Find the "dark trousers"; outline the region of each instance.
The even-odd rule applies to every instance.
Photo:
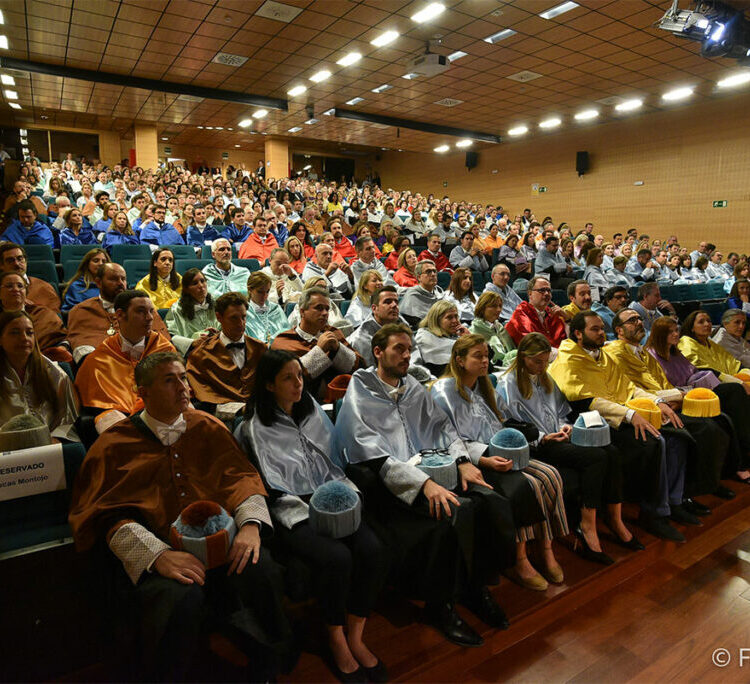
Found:
[[[306,520],[290,530],[277,525],[278,541],[292,554],[297,556],[312,567],[318,600],[323,610],[324,619],[328,625],[344,625],[347,613],[367,618],[373,607],[386,576],[388,564],[385,547],[364,520],[355,533],[346,538],[336,539],[317,534]]]
[[[611,445],[604,447],[585,447],[574,445],[568,442],[547,442],[535,448],[533,457],[558,468],[568,468],[576,471],[579,477],[581,494],[581,505],[586,508],[597,508],[602,504],[619,503],[623,501],[622,456],[618,448]]]
[[[137,678],[167,681],[181,681],[190,678],[191,666],[199,646],[203,626],[208,618],[214,618],[250,657],[253,678],[272,678],[278,669],[287,669],[292,652],[291,631],[282,607],[283,587],[281,568],[273,560],[268,550],[263,547],[257,564],[248,563],[242,574],[227,576],[227,565],[207,571],[205,586],[183,584],[156,574],[145,574],[137,586],[133,587],[120,568],[116,580],[115,597],[119,605],[117,615],[122,618],[119,629],[128,641],[135,641],[130,652],[139,654],[138,662],[129,664],[138,670]]]
[[[725,463],[724,475],[729,475],[734,472],[746,469],[750,464],[750,396],[745,392],[744,387],[737,383],[722,383],[713,390],[720,399],[722,413],[727,415],[731,421],[730,436],[734,437],[733,444],[728,453]]]

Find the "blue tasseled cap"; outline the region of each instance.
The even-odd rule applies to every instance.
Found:
[[[310,505],[319,511],[323,512],[336,513],[349,510],[356,506],[359,500],[358,494],[353,489],[342,482],[338,481],[329,481],[317,488],[310,500]]]
[[[528,445],[526,438],[519,430],[512,428],[504,428],[496,433],[492,438],[491,442],[494,446],[507,449],[521,448]]]

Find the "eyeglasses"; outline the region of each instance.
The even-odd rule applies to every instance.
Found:
[[[623,325],[631,323],[640,322],[643,320],[641,316],[633,316],[626,320],[622,321]]]
[[[538,289],[533,289],[532,291],[536,292],[545,293],[550,293],[550,295],[552,291],[551,288],[540,288]]]

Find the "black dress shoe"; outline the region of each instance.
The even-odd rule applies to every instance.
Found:
[[[731,489],[720,485],[714,492],[714,495],[720,498],[727,500],[731,500],[736,497],[736,493]]]
[[[446,639],[458,645],[466,647],[480,647],[484,642],[483,638],[472,629],[460,616],[456,611],[452,603],[446,603],[429,606],[425,606],[425,610],[429,621],[438,629],[442,632]]]
[[[389,675],[386,667],[382,661],[379,659],[375,666],[369,667],[362,666],[367,678],[367,681],[375,683],[384,683],[388,681]]]
[[[490,591],[487,587],[483,588],[473,593],[465,603],[468,608],[484,622],[488,625],[503,630],[507,630],[510,626],[506,615],[503,610],[493,597]]]
[[[703,524],[699,517],[685,510],[682,505],[671,505],[670,519],[680,524],[696,526],[702,526]]]
[[[586,541],[580,525],[576,528],[575,532],[578,542],[575,547],[575,551],[583,558],[590,561],[599,563],[606,566],[614,564],[614,560],[610,556],[603,552],[597,552],[592,549]]]
[[[639,516],[638,525],[651,534],[659,538],[680,543],[687,541],[682,533],[670,525],[666,517],[661,517],[642,514]]]
[[[619,536],[608,520],[605,520],[605,524],[612,534],[616,543],[625,548],[632,551],[637,551],[644,550],[645,546],[639,541],[635,535],[631,533],[631,540],[626,541],[619,537]]]
[[[330,670],[340,682],[349,683],[363,683],[368,681],[365,669],[361,665],[354,671],[350,673],[345,673],[338,668],[332,656],[330,655],[328,665]]]
[[[685,511],[696,516],[706,516],[711,513],[711,509],[697,501],[691,498],[687,498],[682,501],[682,506]]]

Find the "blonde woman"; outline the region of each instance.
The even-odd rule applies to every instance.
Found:
[[[418,284],[418,280],[415,274],[415,268],[418,260],[417,255],[414,249],[408,247],[401,249],[397,261],[397,269],[392,276],[394,280],[400,287],[411,287]]]
[[[371,299],[373,294],[383,286],[383,279],[381,274],[375,269],[368,269],[360,277],[356,293],[352,299],[346,314],[346,318],[355,328],[360,326],[369,316],[371,312]]]
[[[425,317],[419,324],[415,337],[415,343],[426,367],[435,375],[440,376],[449,362],[453,345],[459,337],[468,333],[466,327],[461,324],[455,303],[443,299],[436,302],[431,306]]]
[[[508,407],[503,403],[498,407],[498,398],[488,377],[489,361],[489,349],[481,335],[467,334],[455,343],[445,373],[433,386],[431,390],[437,404],[446,412],[461,438],[466,444],[471,458],[481,470],[488,483],[502,492],[507,475],[513,476],[511,460],[498,456],[490,456],[488,446],[493,436],[502,429]],[[548,582],[529,562],[526,551],[527,543],[534,539],[541,541],[545,576],[553,583],[562,583],[564,579],[563,571],[556,559],[552,546],[553,538],[568,535],[568,527],[564,508],[562,479],[556,469],[532,458],[528,465],[520,472],[532,490],[543,515],[541,522],[527,506],[521,506],[524,498],[517,485],[508,488],[507,496],[514,505],[514,523],[516,527],[516,563],[508,573],[512,579],[526,588],[543,591],[548,588]]]
[[[516,356],[516,346],[509,334],[505,329],[499,318],[503,305],[502,295],[492,291],[485,291],[479,298],[474,308],[474,317],[469,329],[469,333],[481,335],[489,346],[492,353],[491,363],[501,366],[507,366]]]

